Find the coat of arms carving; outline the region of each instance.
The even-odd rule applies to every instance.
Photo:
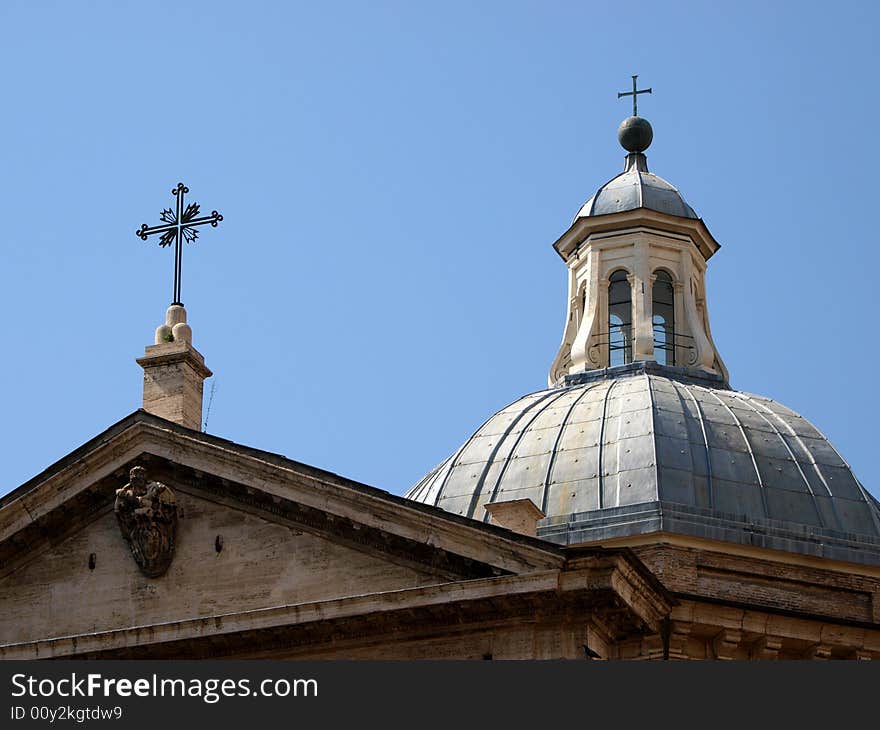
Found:
[[[172,562],[175,546],[177,527],[177,507],[175,497],[171,489],[164,484],[148,480],[146,470],[139,465],[130,470],[130,482],[116,492],[115,513],[123,536],[129,545],[133,557],[144,575],[155,578],[164,574]]]

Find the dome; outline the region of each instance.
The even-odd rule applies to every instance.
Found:
[[[859,562],[880,563],[880,509],[829,441],[803,417],[771,399],[732,390],[719,378],[645,362],[567,377],[567,385],[526,395],[492,416],[457,451],[410,490],[406,497],[467,517],[487,521],[486,503],[528,498],[547,516],[538,522],[538,536],[558,543],[573,544],[657,531],[674,532]]]
[[[580,209],[574,219],[603,215],[644,208],[675,216],[697,219],[697,215],[674,186],[662,178],[648,171],[645,155],[640,153],[627,154],[625,171],[601,187]]]

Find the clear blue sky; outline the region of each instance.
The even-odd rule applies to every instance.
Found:
[[[639,103],[655,130],[650,169],[677,185],[723,246],[709,265],[708,293],[713,332],[736,388],[773,397],[810,418],[834,442],[867,487],[880,495],[876,322],[877,232],[871,215],[877,204],[877,3],[741,2],[736,3],[360,2],[6,2],[0,4],[0,60],[3,106],[0,116],[0,305],[3,313],[0,493],[6,492],[140,406],[142,374],[136,363],[170,301],[172,255],[133,235],[140,223],[154,223],[178,180],[189,184],[192,200],[221,211],[226,220],[184,251],[183,294],[197,346],[217,376],[208,431],[400,493],[456,448],[492,411],[542,386],[562,332],[567,292],[565,267],[551,248],[579,206],[622,167],[615,131],[630,106],[616,97],[635,73],[655,91]]]

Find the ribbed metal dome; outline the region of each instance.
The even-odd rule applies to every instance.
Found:
[[[697,215],[674,186],[662,178],[649,172],[645,155],[640,153],[632,153],[627,156],[624,172],[605,184],[579,210],[574,219],[589,216],[596,216],[644,208],[676,216],[697,219]]]
[[[530,498],[548,517],[539,523],[539,536],[567,543],[666,529],[658,514],[676,515],[677,531],[828,556],[828,545],[837,544],[836,558],[860,560],[849,553],[860,544],[880,542],[880,509],[829,441],[803,417],[773,400],[728,389],[725,385],[688,377],[681,369],[642,363],[584,375],[587,381],[526,395],[492,416],[458,451],[413,487],[406,497],[487,522],[486,503]],[[808,547],[794,545],[799,541],[816,543]],[[754,539],[755,530],[767,538]],[[740,532],[751,531],[747,540]]]

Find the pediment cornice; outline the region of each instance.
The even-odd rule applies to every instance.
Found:
[[[71,535],[111,509],[116,490],[126,482],[129,469],[136,464],[144,464],[155,478],[183,491],[332,539],[358,549],[380,553],[394,561],[420,565],[451,579],[473,578],[558,568],[565,559],[560,548],[490,525],[474,522],[280,456],[191,430],[139,410],[114,425],[0,500],[0,576]]]

